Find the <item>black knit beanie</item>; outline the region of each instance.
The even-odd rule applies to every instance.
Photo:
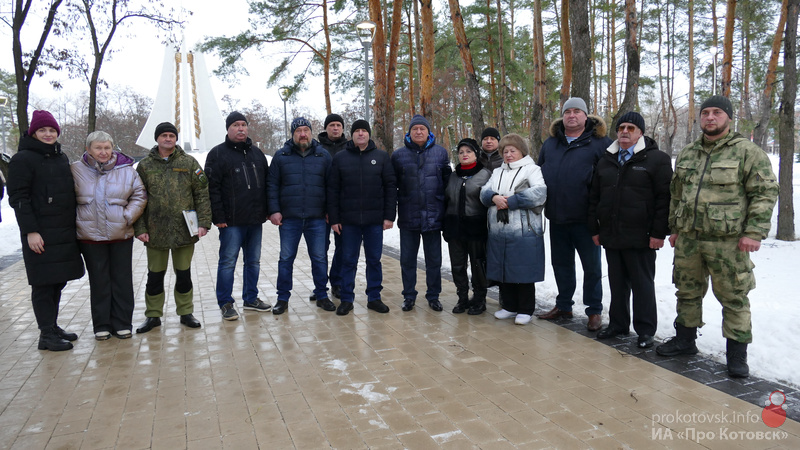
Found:
[[[371,130],[370,123],[365,120],[361,119],[354,121],[351,127],[351,136],[354,135],[356,130],[362,129],[366,130],[371,137]]]
[[[488,128],[485,128],[481,136],[481,140],[482,140],[487,137],[493,137],[499,141],[500,141],[501,137],[500,133],[499,132],[496,128],[490,127],[486,127]]]
[[[332,122],[337,122],[341,123],[343,128],[344,128],[344,120],[340,115],[333,113],[327,116],[324,122],[324,124],[323,128],[327,128],[328,125]]]
[[[619,126],[624,123],[630,123],[636,126],[641,130],[642,134],[646,133],[645,132],[645,122],[643,118],[638,112],[631,111],[622,115],[617,121],[616,128],[619,129]]]
[[[158,124],[155,129],[154,138],[157,140],[160,135],[166,132],[173,132],[177,137],[178,133],[177,127],[171,123],[167,122],[163,122]]]
[[[227,116],[226,121],[226,130],[234,123],[238,121],[243,121],[247,124],[250,125],[249,124],[245,116],[241,113],[237,111],[233,111]]]
[[[701,112],[706,108],[712,107],[716,107],[724,111],[728,115],[730,119],[733,119],[733,108],[731,103],[728,98],[723,96],[716,95],[709,98],[701,104],[700,111]]]

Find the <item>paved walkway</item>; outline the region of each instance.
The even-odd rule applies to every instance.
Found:
[[[285,315],[245,311],[237,322],[222,322],[214,294],[218,240],[215,230],[197,246],[194,262],[195,313],[204,326],[196,331],[179,325],[169,290],[164,326],[129,340],[94,341],[91,324],[88,277],[70,283],[64,291],[59,324],[81,335],[72,351],[56,353],[36,350],[38,336],[22,262],[16,262],[0,272],[0,448],[40,449],[77,448],[174,448],[458,448],[800,448],[800,423],[790,419],[776,429],[762,423],[762,408],[774,386],[760,380],[725,383],[747,387],[750,402],[679,374],[672,370],[719,370],[697,358],[693,369],[680,362],[659,361],[646,351],[632,358],[627,341],[608,346],[582,334],[582,323],[555,324],[539,320],[525,327],[494,319],[495,302],[482,316],[455,315],[449,312],[455,304],[454,286],[444,281],[444,312],[434,313],[424,303],[406,314],[399,309],[402,302],[399,262],[388,253],[384,255],[384,302],[393,309],[388,315],[366,310],[364,294],[357,294],[355,310],[345,318],[322,310],[307,300],[312,288],[310,266],[302,248],[295,270],[295,294]],[[273,303],[279,246],[277,229],[266,224],[262,257],[261,298]],[[143,320],[146,261],[142,244],[134,244],[134,274],[137,303],[134,326]],[[797,417],[796,391],[787,400],[790,416]],[[363,259],[356,289],[363,292]]]

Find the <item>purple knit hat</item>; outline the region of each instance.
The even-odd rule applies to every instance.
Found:
[[[44,127],[50,127],[54,128],[60,137],[61,129],[53,116],[50,112],[43,110],[34,110],[28,131],[28,136],[34,136],[36,131]]]

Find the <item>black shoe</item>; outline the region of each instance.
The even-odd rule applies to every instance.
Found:
[[[623,331],[616,328],[610,325],[600,330],[597,334],[597,339],[607,339],[615,337],[620,335],[625,336],[629,335],[629,331]]]
[[[336,310],[336,307],[332,301],[328,298],[324,298],[322,299],[316,300],[316,306],[326,311],[332,311]]]
[[[429,300],[429,305],[431,309],[438,312],[443,310],[443,307],[441,303],[438,299],[434,300]]]
[[[286,311],[288,307],[288,301],[282,301],[278,300],[272,309],[272,313],[275,315],[280,315],[286,312]]]
[[[49,328],[41,330],[40,339],[38,343],[38,350],[63,351],[73,349],[73,343],[61,338],[56,332],[54,328]]]
[[[390,310],[388,306],[383,303],[380,299],[376,299],[378,300],[368,301],[367,305],[368,309],[374,310],[375,311],[379,313],[388,313]]]
[[[734,340],[728,339],[726,356],[728,372],[731,377],[736,378],[745,378],[749,377],[749,367],[747,363],[747,343],[742,343]]]
[[[408,298],[404,300],[402,307],[401,306],[402,311],[411,311],[413,308],[415,304],[415,299],[412,299]]]
[[[61,328],[57,325],[55,325],[54,328],[55,333],[62,339],[66,340],[67,341],[74,341],[78,339],[78,338],[77,334],[69,332],[67,332]]]
[[[486,311],[486,305],[485,300],[483,300],[478,302],[474,302],[471,304],[467,313],[469,315],[479,315]]]
[[[332,296],[338,299],[342,298],[341,297],[341,287],[339,286],[331,286],[331,292]]]
[[[649,348],[653,347],[654,343],[654,337],[650,335],[639,335],[637,341],[637,346],[640,348]]]
[[[313,294],[309,297],[309,301],[313,302],[317,301],[316,295],[314,294]]]
[[[465,312],[469,309],[469,305],[467,301],[465,301],[459,300],[459,301],[453,309],[452,312],[455,314],[460,314]]]
[[[336,311],[336,315],[343,316],[348,315],[350,311],[354,310],[353,309],[353,304],[352,302],[348,302],[342,301]]]
[[[668,340],[663,344],[656,347],[656,353],[662,356],[693,355],[697,354],[698,350],[695,343],[697,327],[685,327],[675,323],[676,332],[676,336]]]
[[[161,326],[161,321],[159,317],[147,317],[145,320],[136,330],[137,333],[145,333],[151,331],[154,327]]]
[[[194,314],[188,314],[184,315],[181,315],[180,319],[180,323],[190,328],[199,328],[201,327],[201,323],[192,315]]]

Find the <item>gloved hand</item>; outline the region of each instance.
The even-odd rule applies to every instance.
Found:
[[[503,210],[498,210],[497,213],[496,218],[497,222],[501,222],[507,224],[509,223],[509,213],[507,209],[501,209]]]

